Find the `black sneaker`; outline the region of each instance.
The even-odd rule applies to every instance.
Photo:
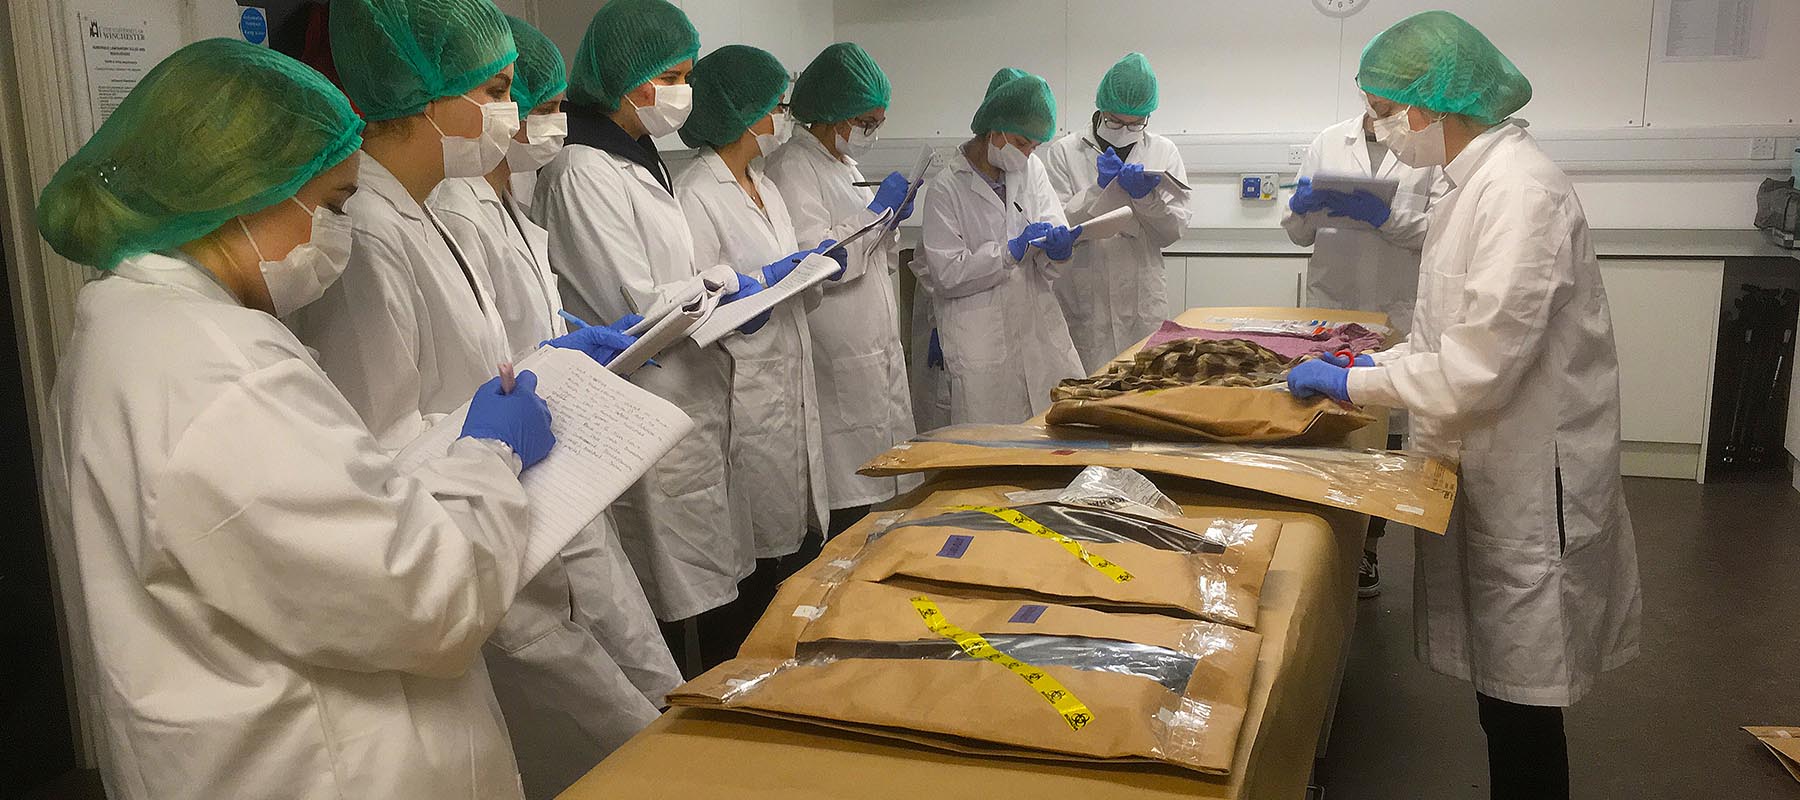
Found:
[[[1362,556],[1359,567],[1357,579],[1357,594],[1359,598],[1367,599],[1378,596],[1381,592],[1380,579],[1376,553],[1365,551]]]

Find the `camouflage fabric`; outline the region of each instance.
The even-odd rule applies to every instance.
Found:
[[[1255,388],[1283,381],[1290,361],[1266,347],[1241,339],[1208,340],[1182,339],[1140,350],[1129,363],[1115,362],[1098,376],[1063,380],[1051,393],[1053,401],[1072,399],[1102,399],[1127,393],[1194,385]]]

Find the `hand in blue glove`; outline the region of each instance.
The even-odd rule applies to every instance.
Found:
[[[541,343],[550,346],[580,351],[588,355],[601,365],[607,365],[638,338],[623,332],[623,328],[614,328],[626,321],[622,319],[611,326],[592,326],[579,329]],[[622,327],[631,327],[627,323]]]
[[[1320,359],[1310,359],[1293,366],[1286,375],[1288,387],[1293,396],[1300,399],[1306,399],[1318,395],[1324,395],[1333,399],[1345,402],[1349,401],[1347,386],[1348,369]]]
[[[847,268],[848,258],[847,249],[837,246],[837,240],[831,239],[826,239],[810,252],[823,255],[830,258],[838,264],[838,269],[827,279],[834,281],[841,280]]]
[[[1375,194],[1365,189],[1357,189],[1352,194],[1327,190],[1319,193],[1325,206],[1330,209],[1328,216],[1336,218],[1345,217],[1366,223],[1375,228],[1380,228],[1391,217],[1391,208]]]
[[[1118,156],[1113,148],[1108,147],[1106,151],[1098,156],[1096,161],[1098,177],[1098,185],[1104,190],[1113,180],[1119,176],[1124,166],[1123,160]]]
[[[627,314],[605,327],[620,332],[625,332],[643,321],[642,315],[634,314]]]
[[[1080,225],[1073,229],[1063,226],[1057,226],[1046,234],[1041,246],[1045,253],[1052,261],[1059,262],[1067,261],[1072,255],[1072,250],[1082,231]]]
[[[1146,173],[1142,164],[1131,163],[1125,164],[1118,176],[1121,187],[1131,199],[1142,199],[1150,194],[1161,181],[1163,177],[1159,174]]]
[[[471,438],[494,440],[505,444],[519,457],[524,468],[528,468],[543,460],[551,451],[556,441],[551,429],[551,414],[544,400],[536,394],[537,376],[528,370],[517,374],[514,389],[509,393],[502,392],[500,378],[491,379],[480,387],[472,398],[461,436]]]
[[[876,189],[873,201],[867,208],[879,216],[889,210],[899,208],[906,201],[910,182],[898,171],[888,174]]]
[[[720,297],[720,304],[728,304],[751,296],[766,288],[752,276],[739,274],[739,287],[737,291]],[[737,328],[740,333],[746,335],[753,334],[762,328],[771,318],[771,312],[765,311]]]
[[[796,252],[782,258],[762,268],[760,272],[762,286],[773,285],[785,278],[795,270],[801,260],[815,252],[815,250],[808,249]]]
[[[1028,224],[1018,236],[1008,242],[1008,249],[1014,261],[1023,261],[1028,247],[1032,241],[1048,234],[1054,226],[1047,222],[1038,221]]]
[[[1340,354],[1321,355],[1321,358],[1339,367],[1347,367],[1352,366],[1347,358]],[[1356,354],[1353,366],[1362,367],[1373,367],[1378,365],[1369,354]]]
[[[1320,193],[1313,190],[1311,177],[1300,177],[1289,203],[1290,210],[1297,215],[1306,215],[1324,209],[1326,206]]]

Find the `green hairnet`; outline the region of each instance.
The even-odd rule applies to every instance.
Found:
[[[540,31],[523,20],[509,15],[507,18],[519,53],[512,85],[511,96],[518,106],[521,119],[528,116],[533,109],[566,91],[568,84],[565,63],[557,47]]]
[[[509,25],[491,0],[331,0],[329,21],[332,58],[345,92],[369,122],[394,119],[420,113],[432,100],[466,94],[513,62],[517,54]]]
[[[1030,74],[1020,69],[1012,67],[1004,67],[996,71],[984,93],[984,99],[1001,86],[1017,78],[1025,77]]]
[[[692,112],[680,130],[680,139],[690,147],[719,147],[737,141],[746,130],[769,114],[779,103],[788,83],[787,71],[775,56],[761,49],[745,45],[726,45],[698,60],[689,78],[694,94]]]
[[[1517,69],[1480,31],[1456,15],[1443,11],[1429,11],[1406,18],[1375,37],[1363,50],[1357,81],[1369,93],[1400,103],[1436,112],[1462,114],[1489,125],[1496,124],[1522,108],[1532,98],[1531,84]]]
[[[809,64],[795,82],[790,107],[795,119],[803,123],[837,122],[854,118],[889,105],[891,100],[891,86],[887,77],[867,52],[854,43],[843,42],[830,45]]]
[[[609,0],[593,17],[582,40],[571,69],[569,97],[576,102],[596,106],[609,111],[617,109],[623,96],[681,62],[696,58],[700,49],[698,32],[681,9],[663,0]]]
[[[147,73],[90,140],[57,170],[38,201],[38,227],[55,251],[76,262],[108,270],[127,257],[170,249],[205,236],[235,217],[261,210],[292,196],[306,183],[361,148],[363,125],[342,93],[317,71],[271,49],[223,38],[204,40],[181,48]]]
[[[1055,100],[1048,84],[1040,76],[1025,74],[1002,82],[997,79],[974,116],[970,127],[974,133],[981,134],[997,131],[1024,136],[1040,143],[1049,141],[1055,134],[1057,116]]]
[[[1143,53],[1131,52],[1118,61],[1105,74],[1096,92],[1096,106],[1100,111],[1124,116],[1147,117],[1158,108],[1158,86],[1156,76]]]

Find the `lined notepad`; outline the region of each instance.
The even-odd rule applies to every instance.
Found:
[[[538,392],[551,409],[556,445],[545,459],[524,472],[520,479],[530,504],[530,522],[522,575],[535,576],[573,538],[692,429],[693,421],[675,405],[628,382],[579,351],[546,346],[516,364],[517,370],[534,372],[538,379]],[[444,455],[460,434],[469,409],[467,403],[420,436],[397,455],[395,465],[402,474],[412,472],[429,459]]]

